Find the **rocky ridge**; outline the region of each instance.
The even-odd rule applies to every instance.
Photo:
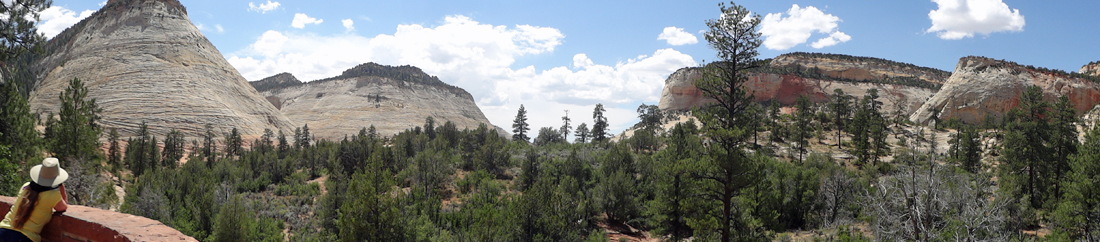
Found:
[[[361,129],[374,125],[381,135],[391,135],[424,124],[427,117],[433,117],[438,128],[448,121],[453,122],[458,129],[476,129],[481,123],[494,128],[478,107],[470,94],[463,89],[446,84],[435,77],[425,74],[418,68],[410,66],[385,66],[372,63],[366,63],[347,70],[338,76],[296,85],[289,85],[262,91],[269,101],[281,107],[280,111],[296,123],[308,125],[314,137],[332,140],[342,139],[346,135],[355,134]],[[251,83],[257,85],[272,78]]]
[[[917,122],[925,122],[930,119],[933,109],[940,110],[940,119],[945,120],[956,118],[967,123],[981,123],[988,117],[1000,120],[1007,111],[1018,106],[1020,93],[1028,86],[1033,85],[1039,86],[1043,91],[1045,99],[1052,100],[1066,94],[1079,114],[1083,114],[1100,103],[1100,85],[1095,77],[1055,70],[1025,66],[1012,62],[982,57],[969,56],[960,59],[955,70],[942,89],[911,116],[910,120]]]
[[[872,57],[862,57],[834,54],[795,52],[778,56],[769,62],[769,66],[776,67],[798,66],[803,69],[810,68],[815,68],[817,73],[833,78],[848,79],[860,82],[877,82],[894,78],[910,78],[933,84],[942,84],[952,73],[937,69]]]
[[[250,81],[249,84],[259,92],[263,92],[269,90],[278,88],[282,88],[304,84],[290,73],[284,72],[270,77],[265,78],[257,81]]]
[[[922,105],[924,101],[935,93],[935,89],[950,73],[939,70],[873,58],[826,54],[791,53],[779,56],[772,60],[763,68],[750,72],[744,87],[754,94],[755,101],[762,102],[775,100],[784,105],[793,105],[799,96],[805,95],[815,102],[826,102],[835,89],[841,89],[847,94],[860,98],[872,89],[878,89],[885,113],[890,113],[900,108],[906,115],[910,114]],[[701,91],[693,85],[693,81],[701,77],[701,67],[681,68],[669,76],[665,84],[659,106],[662,110],[675,112],[689,110],[694,107],[714,101],[702,96]]]
[[[117,128],[123,136],[133,135],[142,121],[147,122],[152,133],[162,135],[174,127],[190,137],[197,137],[204,132],[204,125],[211,124],[219,134],[235,126],[246,139],[260,136],[264,129],[290,131],[296,126],[273,106],[264,100],[190,21],[185,8],[176,0],[112,0],[95,13],[51,39],[46,45],[46,54],[34,63],[37,84],[29,97],[29,102],[33,112],[44,118],[46,114],[56,113],[59,107],[58,96],[73,78],[82,79],[89,91],[88,98],[95,98],[101,110],[101,126],[108,128]]]
[[[1100,77],[1100,61],[1094,61],[1082,67],[1079,71],[1079,73],[1093,76]]]

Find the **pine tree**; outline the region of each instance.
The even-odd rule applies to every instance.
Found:
[[[410,235],[405,227],[407,223],[399,208],[401,204],[396,201],[395,196],[387,192],[390,187],[390,181],[383,179],[377,179],[363,173],[354,173],[347,188],[347,201],[340,206],[339,213],[335,223],[339,229],[338,234],[341,241],[406,241]]]
[[[185,141],[182,133],[176,129],[172,129],[165,138],[161,164],[161,167],[176,168],[179,161],[184,155]]]
[[[38,131],[34,129],[35,124],[35,120],[30,110],[27,100],[20,93],[17,82],[9,81],[5,83],[0,83],[0,144],[8,147],[11,158],[10,162],[18,162],[23,161],[33,156],[38,153],[40,141]]]
[[[162,157],[160,154],[160,150],[157,139],[155,135],[154,135],[149,138],[147,143],[145,143],[146,146],[143,150],[148,153],[144,157],[148,158],[142,161],[146,163],[144,166],[147,170],[145,171],[154,171],[159,170],[160,164]]]
[[[284,158],[287,154],[289,150],[289,144],[285,134],[284,134],[282,130],[281,129],[278,133],[277,144],[277,150],[278,156],[280,159]],[[371,127],[373,128],[373,124]]]
[[[5,16],[0,27],[0,64],[0,79],[0,116],[0,194],[12,196],[24,178],[16,175],[18,167],[32,157],[41,153],[39,148],[42,143],[35,128],[35,119],[30,111],[26,96],[30,91],[35,80],[16,73],[30,73],[17,64],[19,59],[25,58],[27,53],[43,53],[42,44],[46,42],[46,37],[38,32],[37,25],[40,19],[40,13],[50,7],[52,0],[24,0],[22,1],[6,1],[0,9],[0,15]]]
[[[578,125],[576,130],[574,134],[576,138],[574,142],[577,143],[584,143],[588,142],[588,139],[590,134],[586,123],[580,123],[582,124]]]
[[[302,148],[302,146],[300,138],[302,136],[301,127],[296,127],[294,131],[293,138],[294,146],[295,150],[300,151]]]
[[[1051,153],[1045,142],[1049,141],[1048,112],[1049,104],[1043,100],[1042,90],[1036,86],[1030,86],[1021,94],[1019,106],[1009,112],[1006,116],[1006,125],[1002,150],[1001,163],[998,167],[1000,171],[999,177],[1003,180],[1001,187],[1020,196],[1026,195],[1029,199],[1027,205],[1039,209],[1050,194],[1049,182],[1044,165],[1049,158]]]
[[[235,156],[240,156],[243,152],[242,148],[243,146],[243,141],[239,132],[237,128],[233,127],[230,132],[231,133],[225,134],[225,139],[224,143],[226,144],[225,150],[224,150],[226,158],[231,158]]]
[[[948,160],[970,173],[976,174],[981,171],[981,151],[980,135],[975,128],[968,127],[961,127],[953,136],[948,153]]]
[[[565,114],[562,118],[563,124],[560,128],[559,131],[561,131],[562,136],[562,140],[568,142],[568,136],[570,133],[572,128],[571,128],[570,123],[571,119],[568,116],[568,110],[565,110]]]
[[[746,117],[750,117],[746,121],[748,122],[747,126],[749,130],[753,137],[753,148],[756,149],[760,147],[758,140],[759,132],[767,131],[766,122],[767,117],[765,112],[762,106],[758,103],[754,103],[749,106],[746,111]]]
[[[115,128],[110,128],[108,136],[108,148],[107,159],[108,163],[111,167],[111,173],[117,173],[121,165],[122,165],[121,160],[122,154],[121,150],[122,148],[119,143],[120,136]]]
[[[742,189],[753,185],[757,171],[755,161],[749,158],[743,147],[747,136],[745,111],[752,101],[752,97],[742,86],[746,81],[745,71],[761,66],[762,62],[757,59],[758,54],[757,49],[762,42],[757,28],[760,23],[760,15],[753,15],[746,9],[733,3],[728,7],[724,4],[720,4],[721,18],[708,20],[706,23],[709,29],[704,35],[710,46],[717,51],[719,61],[707,65],[703,70],[702,78],[695,81],[695,85],[705,97],[714,99],[716,102],[693,111],[702,123],[705,136],[710,140],[707,151],[709,164],[706,165],[695,175],[702,179],[701,196],[711,199],[713,203],[721,204],[721,208],[712,221],[718,221],[717,228],[720,232],[721,241],[744,240],[753,240],[751,231],[758,230],[751,225],[741,223],[746,215],[739,214],[738,205],[734,198],[740,195]]]
[[[99,156],[99,136],[102,131],[97,123],[100,118],[97,114],[102,111],[97,105],[95,99],[86,100],[88,91],[81,80],[75,78],[69,81],[69,86],[59,96],[61,106],[58,120],[47,126],[50,134],[48,138],[51,152],[59,159],[64,161],[75,160],[88,161]]]
[[[607,119],[604,115],[605,111],[603,104],[597,104],[594,109],[593,114],[594,124],[590,130],[590,134],[593,142],[602,142],[609,138],[608,135],[608,123]]]
[[[212,241],[219,242],[248,241],[250,236],[251,228],[255,221],[253,214],[245,205],[245,201],[243,201],[242,195],[232,196],[219,210],[213,230]]]
[[[296,148],[300,150],[301,149],[309,148],[311,145],[312,137],[309,129],[308,124],[304,124],[300,130],[300,134],[296,129],[295,144]]]
[[[424,133],[426,134],[429,140],[433,140],[436,138],[437,134],[435,124],[435,120],[433,117],[429,116],[425,119],[425,123],[423,126]]]
[[[768,128],[767,128],[771,133],[770,139],[774,142],[781,142],[786,139],[786,134],[785,125],[780,121],[782,117],[781,112],[781,106],[779,101],[774,99],[769,102],[769,105],[767,111],[767,118],[766,120]]]
[[[217,156],[218,156],[217,151],[218,150],[216,140],[215,142],[216,135],[211,124],[207,124],[204,126],[205,132],[203,138],[203,149],[202,155],[206,160],[206,164],[208,168],[213,167],[215,161]]]
[[[513,133],[512,140],[519,141],[528,142],[529,140],[527,133],[530,129],[529,125],[527,122],[527,117],[525,107],[521,104],[513,123]]]
[[[1070,168],[1061,183],[1062,191],[1062,199],[1057,208],[1053,213],[1052,225],[1055,235],[1064,236],[1069,240],[1078,241],[1100,241],[1100,128],[1094,126],[1085,134],[1085,141],[1078,146],[1079,152],[1072,155],[1069,161]]]
[[[136,138],[132,137],[128,139],[127,145],[125,152],[124,162],[130,169],[134,177],[138,177],[153,168],[152,165],[160,158],[152,155],[153,153],[149,147],[156,148],[155,143],[148,130],[148,126],[143,120],[136,134]],[[153,143],[150,147],[149,143]]]
[[[647,105],[643,103],[638,107],[637,111],[639,120],[638,127],[639,128],[652,131],[656,131],[660,127],[663,122],[665,115],[663,111],[656,105]]]
[[[267,128],[265,128],[260,138],[259,142],[255,142],[254,147],[251,149],[257,150],[257,149],[261,151],[261,153],[267,153],[273,151],[275,147],[274,143],[275,135],[273,131]]]
[[[668,133],[668,146],[655,154],[655,160],[666,161],[658,164],[655,186],[654,199],[646,203],[646,215],[651,217],[648,224],[654,228],[653,233],[668,236],[671,241],[678,241],[692,237],[694,229],[688,224],[688,220],[699,215],[700,211],[696,205],[698,200],[692,191],[700,185],[695,179],[691,179],[691,174],[697,164],[697,154],[703,153],[703,143],[698,134],[698,129],[693,122],[677,123]]]
[[[850,123],[847,125],[848,131],[852,136],[850,143],[853,147],[849,150],[856,159],[856,163],[858,166],[862,166],[871,160],[870,156],[873,154],[870,141],[870,134],[869,129],[872,124],[873,117],[870,108],[869,100],[866,98],[860,100],[855,113]]]
[[[1049,171],[1052,176],[1054,189],[1053,193],[1060,198],[1062,193],[1062,188],[1061,183],[1065,178],[1065,174],[1069,173],[1070,169],[1069,161],[1071,156],[1078,152],[1078,139],[1076,111],[1074,108],[1067,95],[1062,95],[1053,106],[1051,111],[1050,138],[1049,144],[1051,151],[1051,162],[1047,163]]]
[[[796,109],[797,113],[795,117],[795,123],[793,141],[796,146],[796,150],[799,155],[799,161],[803,162],[803,156],[806,152],[809,145],[809,139],[812,135],[813,127],[811,123],[813,119],[813,112],[811,109],[811,102],[806,96],[802,95],[797,98],[796,103]]]
[[[845,126],[848,122],[851,111],[851,96],[845,94],[843,90],[838,87],[831,96],[831,101],[830,106],[832,113],[832,119],[836,132],[836,140],[837,148],[841,148],[841,131],[845,129]]]

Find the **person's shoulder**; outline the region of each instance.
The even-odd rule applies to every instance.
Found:
[[[41,199],[56,200],[60,200],[62,197],[59,189],[53,189],[51,190],[46,191],[39,193],[40,200]]]

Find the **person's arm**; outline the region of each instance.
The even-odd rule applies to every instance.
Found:
[[[59,190],[61,194],[62,198],[53,209],[58,212],[62,212],[66,211],[68,207],[67,200],[67,194],[64,186],[63,184],[59,186]]]

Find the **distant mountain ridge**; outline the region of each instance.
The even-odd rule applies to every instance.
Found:
[[[236,127],[245,139],[259,137],[265,129],[290,132],[296,126],[258,93],[202,34],[190,21],[185,8],[177,0],[114,0],[108,2],[103,8],[59,34],[45,44],[45,54],[32,58],[32,72],[37,80],[28,98],[32,110],[41,118],[57,113],[59,107],[58,94],[66,88],[69,80],[79,77],[89,90],[88,98],[94,98],[102,109],[100,126],[107,128],[117,128],[123,136],[134,135],[142,122],[146,122],[152,134],[163,135],[176,128],[189,138],[200,137],[205,131],[204,125],[210,124],[219,135]]]
[[[463,89],[445,83],[413,66],[389,66],[372,63],[365,63],[349,69],[337,76],[303,83],[285,73],[251,82],[278,109],[296,123],[308,125],[317,138],[336,140],[373,125],[382,135],[390,135],[424,124],[427,117],[433,117],[438,127],[450,120],[459,129],[467,128],[475,129],[482,124],[494,128],[477,106],[471,95]],[[502,135],[503,130],[496,128]]]
[[[1093,110],[1100,102],[1100,62],[1091,62],[1075,72],[1024,65],[1009,61],[974,56],[962,57],[953,72],[876,58],[829,54],[793,52],[766,61],[766,66],[749,71],[744,87],[753,94],[758,102],[777,101],[784,105],[792,105],[798,96],[807,96],[813,102],[826,102],[834,89],[841,89],[847,94],[860,97],[870,89],[878,89],[885,114],[899,109],[913,121],[922,122],[929,120],[933,109],[938,110],[942,120],[957,119],[966,123],[981,123],[986,117],[1001,118],[1004,113],[1018,105],[1018,97],[1025,87],[1035,85],[1043,89],[1046,100],[1052,100],[1064,94],[1068,97],[1080,116],[1091,110],[1100,117],[1100,111]],[[678,70],[667,78],[659,106],[666,111],[684,111],[713,102],[694,86],[693,82],[701,77],[701,67],[689,67]]]
[[[296,77],[289,73],[285,72],[256,81],[250,81],[249,84],[258,91],[261,92],[266,91],[272,89],[283,88],[295,86],[303,84],[303,82],[299,81]]]
[[[1044,98],[1051,102],[1061,95],[1068,96],[1078,115],[1082,115],[1100,103],[1100,78],[1079,73],[1068,73],[1064,71],[1023,65],[1014,62],[977,56],[967,56],[960,59],[954,72],[942,89],[911,116],[910,120],[917,122],[925,122],[931,118],[932,110],[939,110],[940,120],[958,119],[967,123],[980,123],[989,118],[1000,120],[1006,112],[1019,105],[1019,96],[1027,86],[1036,85],[1043,90]]]
[[[1079,73],[1096,77],[1100,77],[1100,61],[1094,61],[1082,67],[1079,71]]]
[[[851,56],[845,55],[795,52],[781,55],[773,59],[765,60],[767,64],[763,67],[749,71],[748,80],[743,86],[760,102],[777,101],[785,105],[793,105],[798,96],[807,96],[814,102],[825,102],[835,89],[840,89],[850,95],[861,97],[871,89],[878,89],[885,112],[892,112],[900,108],[904,114],[910,114],[922,105],[924,100],[932,96],[950,73],[942,70],[876,58]],[[701,91],[694,86],[693,82],[701,77],[701,67],[687,67],[679,70],[669,76],[663,89],[659,105],[662,110],[677,112],[684,111],[714,101],[703,96]]]
[[[951,74],[950,72],[928,67],[917,66],[912,64],[871,57],[864,57],[836,54],[794,52],[781,55],[767,61],[767,65],[749,71],[757,73],[784,74],[795,75],[806,78],[834,81],[860,82],[904,85],[925,88],[938,89]]]

